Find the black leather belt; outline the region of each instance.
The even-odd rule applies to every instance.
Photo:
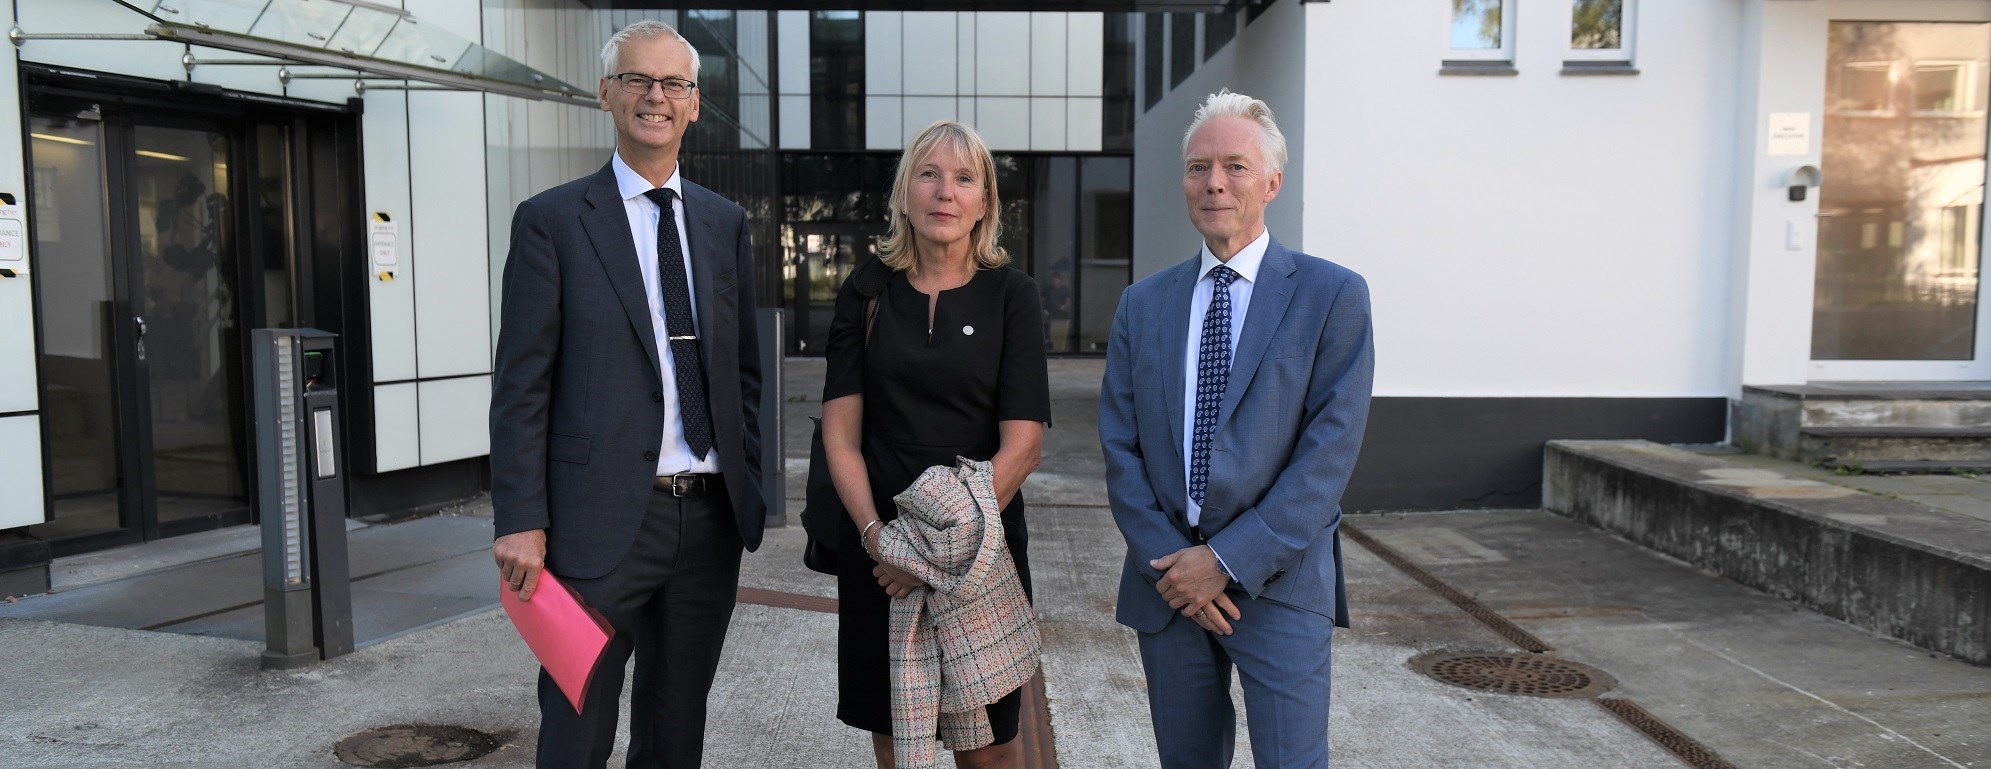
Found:
[[[654,489],[668,493],[675,497],[703,497],[720,489],[721,475],[716,473],[681,473],[673,475],[655,476]]]

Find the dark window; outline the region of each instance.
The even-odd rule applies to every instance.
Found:
[[[1143,25],[1143,111],[1154,108],[1163,94],[1163,14],[1146,14],[1142,17]]]
[[[685,22],[680,31],[699,52],[699,89],[701,128],[686,133],[685,145],[688,150],[712,150],[737,149],[740,145],[739,116],[741,112],[738,62],[733,53],[737,36],[734,12],[718,10],[693,10],[686,12]]]
[[[1133,145],[1135,71],[1136,67],[1134,36],[1140,17],[1134,14],[1109,13],[1105,15],[1102,71],[1104,100],[1103,105],[1102,148],[1108,151],[1132,151]]]
[[[863,17],[860,11],[817,11],[810,15],[810,51],[811,147],[818,149],[862,149],[864,141],[863,85],[865,77]]]
[[[1248,24],[1254,21],[1268,9],[1277,0],[1249,0],[1245,8],[1245,23]]]
[[[1131,158],[1124,156],[1088,156],[1081,159],[1078,207],[1078,268],[1075,285],[1074,327],[1067,334],[1067,350],[1079,353],[1104,354],[1120,295],[1131,282],[1132,219]]]
[[[1204,15],[1204,50],[1203,57],[1205,61],[1235,37],[1238,24],[1238,18],[1235,9],[1221,13]]]
[[[1169,15],[1170,61],[1170,87],[1179,86],[1193,72],[1196,62],[1194,49],[1195,41],[1195,13],[1173,13]]]

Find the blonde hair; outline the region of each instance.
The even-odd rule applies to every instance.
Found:
[[[901,157],[894,178],[889,204],[889,229],[878,247],[881,260],[895,271],[910,271],[917,275],[917,258],[913,246],[914,231],[906,207],[913,170],[944,145],[966,156],[969,163],[980,170],[984,205],[983,217],[974,224],[970,234],[970,249],[978,268],[993,268],[1009,263],[1009,255],[997,243],[1000,230],[1000,204],[995,182],[995,168],[992,155],[985,143],[973,129],[958,122],[943,120],[929,125],[914,137]]]
[[[1288,158],[1285,138],[1275,122],[1272,111],[1263,100],[1232,92],[1227,88],[1210,95],[1197,111],[1183,138],[1183,155],[1187,158],[1189,141],[1198,128],[1211,118],[1232,117],[1248,119],[1257,123],[1262,130],[1261,147],[1263,158],[1275,173],[1281,171]]]
[[[668,36],[684,46],[690,54],[693,80],[697,79],[701,61],[697,50],[685,37],[669,24],[655,20],[639,20],[624,27],[614,33],[605,44],[601,52],[601,60],[603,68],[603,77],[611,77],[620,73],[615,70],[619,64],[619,55],[622,45],[633,40],[647,40]]]

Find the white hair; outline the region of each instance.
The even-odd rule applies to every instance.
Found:
[[[1254,120],[1262,130],[1261,147],[1263,156],[1273,172],[1282,171],[1287,158],[1286,140],[1275,122],[1271,108],[1262,100],[1233,92],[1226,88],[1210,95],[1198,109],[1183,138],[1183,153],[1186,160],[1190,139],[1198,128],[1211,118],[1232,117]]]
[[[697,50],[685,37],[669,24],[654,20],[641,20],[628,25],[617,31],[611,36],[602,49],[601,56],[604,77],[609,77],[620,73],[616,71],[621,47],[624,43],[634,40],[648,40],[668,35],[686,47],[690,54],[692,63],[692,78],[696,80],[700,66],[700,59]]]

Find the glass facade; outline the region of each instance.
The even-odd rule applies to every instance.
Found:
[[[700,179],[759,214],[766,200],[768,232],[754,234],[763,264],[762,303],[786,308],[788,353],[821,355],[838,290],[854,264],[873,253],[885,231],[891,182],[903,141],[935,119],[954,119],[975,126],[996,153],[1004,229],[1002,240],[1016,267],[1034,275],[1045,297],[1048,352],[1102,355],[1119,294],[1131,279],[1131,171],[1135,14],[795,11],[770,14],[780,35],[771,67],[786,73],[776,87],[781,120],[806,120],[807,130],[779,129],[779,152],[763,153],[768,169],[697,144],[688,145],[688,169],[712,161],[718,174],[700,169]],[[722,46],[692,38],[705,57],[704,83],[715,83],[711,58]],[[700,12],[687,12],[687,27],[696,27]]]

